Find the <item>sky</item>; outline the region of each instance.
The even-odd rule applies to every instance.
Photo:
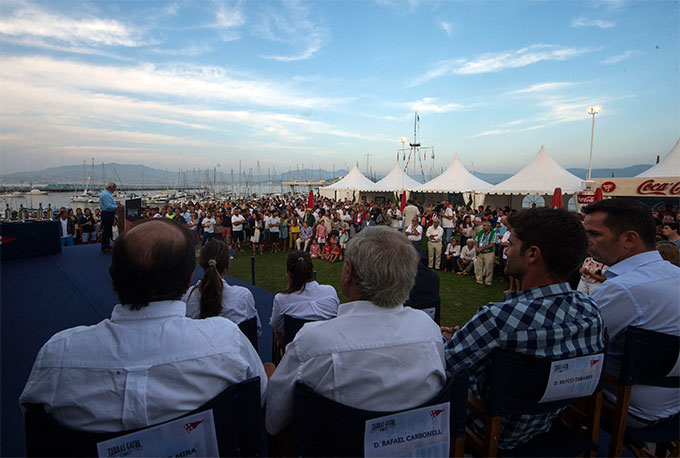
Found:
[[[395,165],[403,136],[413,142],[414,127],[429,159],[416,167],[416,175],[446,169],[456,153],[469,170],[511,174],[526,166],[542,145],[561,166],[588,168],[592,123],[587,107],[602,106],[594,125],[593,168],[649,164],[668,153],[680,135],[679,1],[579,0],[438,1],[434,0],[317,0],[57,1],[0,0],[0,170],[5,173],[94,161],[139,164],[168,169],[216,168],[221,173],[259,167],[276,173],[303,168],[341,169],[358,163],[363,173],[385,174]]]

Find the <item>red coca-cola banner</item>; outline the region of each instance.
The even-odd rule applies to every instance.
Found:
[[[653,179],[649,179],[640,184],[637,189],[637,193],[643,195],[658,195],[665,196],[680,195],[680,181],[674,182],[657,182]]]

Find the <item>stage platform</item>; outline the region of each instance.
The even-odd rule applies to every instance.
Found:
[[[40,347],[56,332],[79,325],[91,325],[109,317],[113,306],[118,303],[108,272],[111,256],[101,252],[98,244],[83,246],[65,247],[60,254],[3,261],[0,267],[0,343],[2,351],[0,366],[0,401],[1,405],[0,456],[25,456],[25,448],[23,418],[18,401]],[[272,333],[269,322],[274,294],[232,278],[226,278],[229,284],[248,287],[253,294],[262,324],[262,334],[258,343],[260,355],[263,361],[271,361],[271,343]],[[203,269],[197,265],[192,285],[202,277]]]

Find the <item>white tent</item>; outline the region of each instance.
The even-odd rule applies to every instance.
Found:
[[[335,183],[331,185],[319,188],[319,192],[322,197],[334,198],[339,200],[352,199],[352,200],[356,197],[355,193],[363,191],[372,191],[375,185],[372,181],[365,177],[360,171],[356,164],[347,175]]]
[[[680,177],[680,139],[679,137],[673,148],[667,156],[662,159],[659,163],[647,170],[637,175],[637,177]]]
[[[511,177],[500,183],[483,191],[487,196],[484,204],[499,205],[509,204],[513,208],[520,209],[523,196],[531,194],[536,194],[551,197],[557,187],[561,188],[563,194],[572,195],[581,191],[583,180],[569,172],[553,160],[542,145],[536,156],[528,165]],[[512,199],[502,199],[498,198],[490,199],[488,195],[502,195],[517,196]]]
[[[374,187],[370,192],[392,192],[412,189],[412,188],[420,186],[421,184],[406,174],[398,162],[398,160],[392,170],[382,179],[375,183]]]
[[[457,152],[456,154],[453,163],[440,175],[412,190],[416,192],[452,193],[459,192],[472,192],[490,188],[492,185],[470,173],[460,161]]]

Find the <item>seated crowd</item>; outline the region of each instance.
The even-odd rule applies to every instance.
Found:
[[[283,432],[292,419],[294,384],[302,382],[321,395],[348,406],[380,412],[414,408],[435,395],[460,368],[469,371],[470,392],[484,399],[493,349],[503,349],[538,357],[567,358],[607,352],[608,370],[616,371],[620,365],[626,328],[631,325],[680,337],[680,268],[663,259],[656,246],[662,232],[672,245],[678,242],[676,221],[662,220],[660,232],[650,209],[634,201],[611,198],[583,208],[584,220],[564,210],[538,208],[521,211],[469,212],[446,203],[426,211],[411,203],[401,211],[394,205],[324,210],[324,203],[299,215],[295,206],[286,209],[252,208],[245,204],[222,208],[221,229],[236,249],[245,250],[247,234],[255,252],[266,226],[271,250],[298,247],[286,259],[288,287],[274,298],[270,325],[280,340],[284,314],[307,321],[287,347],[277,367],[265,365],[237,325],[254,317],[262,331],[253,296],[248,289],[230,285],[223,279],[229,266],[230,248],[224,241],[208,236],[198,258],[205,275],[196,286],[189,287],[195,266],[196,235],[185,217],[180,209],[173,218],[150,218],[120,236],[113,247],[110,275],[119,300],[110,317],[94,326],[83,326],[58,332],[41,348],[19,402],[43,404],[46,412],[64,426],[87,431],[123,431],[171,420],[202,405],[233,384],[258,375],[261,381],[261,400],[266,407],[266,431],[273,436]],[[464,325],[440,328],[426,313],[404,305],[415,282],[425,235],[429,267],[467,274],[474,268],[476,283],[489,285],[498,260],[512,284],[503,301],[486,304]],[[639,429],[679,414],[680,389],[634,386],[630,402],[628,426]],[[501,417],[499,448],[511,450],[550,428],[562,410],[547,413]],[[341,305],[335,288],[315,282],[309,242],[338,247],[344,260],[340,280],[341,291],[349,301]],[[566,279],[579,270],[582,282],[596,282],[573,290]],[[473,431],[485,428],[479,419],[471,415],[467,422]],[[254,212],[255,224],[246,226],[261,234],[241,233]],[[616,403],[615,394],[605,393],[606,402]],[[210,219],[216,208],[205,211]]]

